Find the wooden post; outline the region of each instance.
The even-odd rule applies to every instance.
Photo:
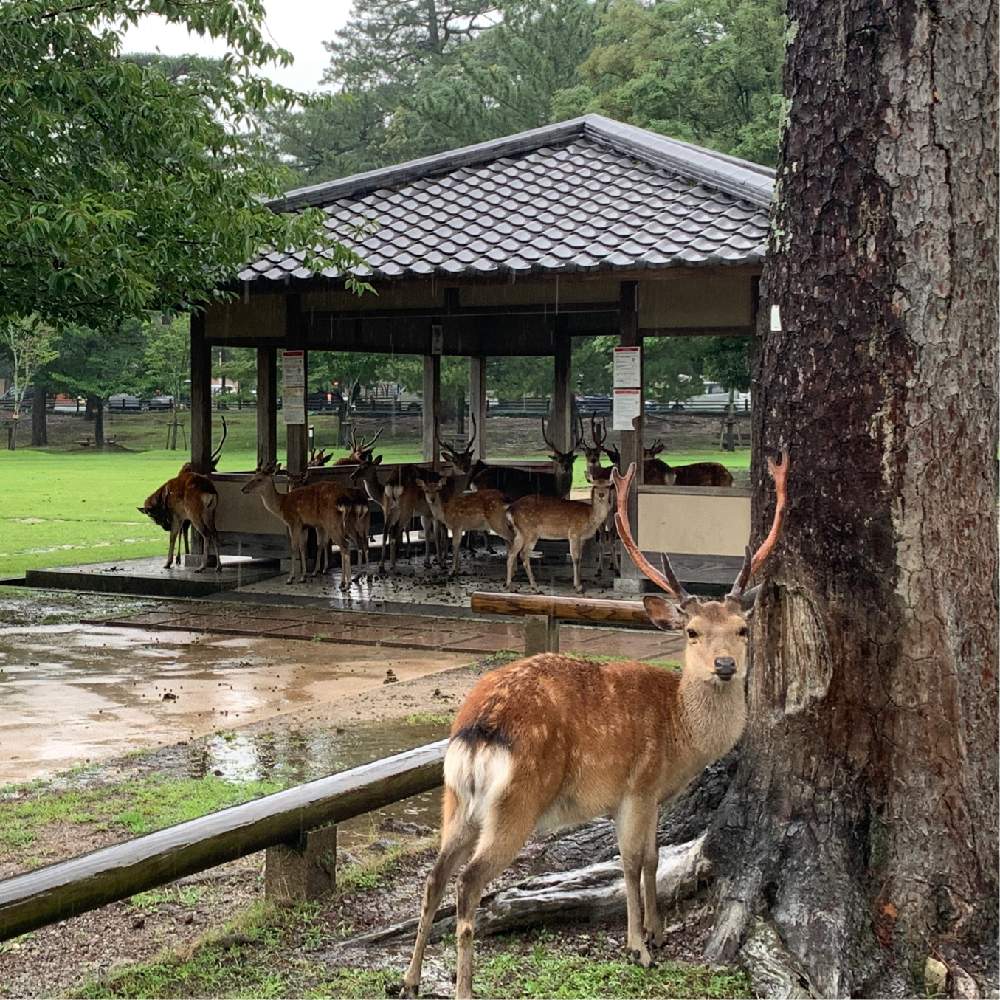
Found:
[[[422,447],[423,459],[432,463],[432,467],[436,470],[440,467],[440,456],[435,443],[435,435],[436,425],[440,415],[441,397],[441,357],[437,354],[424,355],[422,425]]]
[[[572,437],[572,408],[571,363],[572,341],[565,329],[564,317],[560,316],[557,321],[553,374],[553,389],[549,427],[549,437],[561,451],[570,451]]]
[[[276,349],[272,347],[259,347],[257,351],[257,395],[256,399],[257,457],[258,469],[277,461],[277,398]]]
[[[205,316],[203,312],[193,312],[190,317],[191,412],[191,463],[195,471],[206,474],[211,471],[212,434],[211,423],[211,353],[205,337]]]
[[[305,420],[300,424],[286,424],[286,467],[290,477],[304,474],[308,465],[307,424]],[[296,294],[287,294],[286,299],[286,347],[300,344],[301,338],[300,297]],[[305,395],[308,398],[308,353],[303,351],[303,360]]]
[[[486,422],[488,409],[486,379],[486,356],[471,356],[469,360],[469,385],[470,413],[476,420],[477,434],[473,447],[472,458],[478,460],[485,460],[486,456],[485,440],[486,434]]]
[[[335,886],[335,875],[337,852],[337,826],[331,826],[304,832],[292,842],[267,848],[265,855],[265,897],[270,901],[280,903],[293,903],[317,900],[332,892]]]
[[[533,614],[525,616],[524,643],[524,649],[525,657],[545,652],[559,652],[559,619],[552,615]]]
[[[643,340],[639,330],[638,281],[625,281],[620,284],[619,338],[621,346],[638,346],[640,350],[641,377],[644,384],[645,368],[642,348]],[[643,482],[643,454],[644,386],[640,389],[639,416],[633,419],[633,431],[622,432],[620,449],[623,473],[634,461],[637,470],[635,480],[638,485]],[[631,592],[642,591],[645,579],[622,549],[620,575],[615,581],[615,589]],[[638,542],[639,532],[638,503],[637,492],[631,492],[628,502],[628,511],[634,537]]]

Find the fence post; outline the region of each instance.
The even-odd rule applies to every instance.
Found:
[[[295,842],[267,848],[265,856],[265,896],[270,902],[286,903],[316,900],[334,890],[337,849],[337,826],[331,825],[302,833]]]

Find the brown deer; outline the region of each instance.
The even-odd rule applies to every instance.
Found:
[[[380,473],[381,455],[365,459],[351,474],[351,481],[362,483],[369,496],[381,507],[383,514],[383,541],[378,569],[381,574],[385,571],[386,551],[390,550],[390,570],[395,571],[398,547],[404,532],[408,535],[409,525],[415,515],[421,519],[425,542],[424,567],[431,567],[430,551],[433,543],[436,558],[439,555],[434,520],[422,491],[416,482],[418,471],[415,466],[406,465],[393,470],[384,478]],[[424,470],[423,475],[430,476],[430,470]]]
[[[175,548],[178,536],[184,538],[186,547],[186,524],[191,523],[203,539],[203,555],[202,564],[195,572],[202,572],[208,564],[210,546],[215,548],[216,570],[221,572],[221,559],[217,532],[215,526],[215,513],[218,503],[217,491],[210,478],[190,470],[189,463],[185,463],[178,475],[164,484],[146,499],[144,505],[136,509],[148,516],[170,533],[168,555],[165,568],[170,569],[173,564]]]
[[[657,439],[651,447],[644,448],[644,483],[649,485],[730,487],[734,484],[732,475],[724,465],[714,462],[702,462],[679,466],[671,466],[656,457],[664,448],[663,442]]]
[[[453,555],[452,567],[449,575],[453,576],[458,573],[461,542],[466,531],[491,531],[503,538],[509,545],[512,540],[512,531],[507,519],[507,500],[500,491],[487,489],[467,493],[463,492],[468,476],[452,476],[431,483],[419,477],[416,481],[424,493],[427,504],[435,519],[444,525],[451,534]]]
[[[539,538],[550,539],[567,539],[573,566],[574,589],[578,594],[583,591],[580,575],[580,559],[585,541],[593,536],[601,525],[605,523],[611,508],[612,483],[594,483],[591,492],[591,502],[536,496],[524,497],[514,502],[508,509],[507,519],[512,529],[513,539],[508,546],[506,587],[510,589],[517,557],[520,556],[531,586],[537,592],[541,592],[534,578],[530,562],[530,554]]]
[[[602,419],[599,423],[593,414],[590,419],[591,429],[591,443],[589,447],[581,428],[581,444],[586,462],[586,478],[592,484],[602,482],[610,482],[612,473],[620,459],[617,449],[604,447],[607,436],[606,421]],[[609,565],[613,572],[619,565],[619,556],[615,542],[613,522],[613,513],[609,511],[608,519],[599,528],[595,536],[598,543],[598,578],[603,572],[605,554],[607,554]],[[614,465],[602,466],[600,461],[602,453],[607,453],[611,457],[614,452]]]
[[[660,439],[656,439],[650,447],[644,447],[643,476],[643,483],[647,485],[673,485],[670,467],[656,456],[663,451],[665,446]]]
[[[349,454],[335,461],[336,466],[361,464],[372,460],[374,446],[385,428],[379,427],[372,439],[368,442],[363,435],[359,443],[352,425],[348,446],[350,450]]]
[[[324,494],[324,503],[336,510],[341,520],[344,540],[358,549],[359,573],[363,564],[366,568],[369,561],[370,510],[368,494],[362,489],[346,487],[334,482],[325,481],[315,484]],[[327,535],[326,528],[323,526],[316,529],[317,535],[318,574],[325,574],[329,565],[329,545],[331,540]]]
[[[259,496],[265,508],[284,522],[288,531],[291,554],[290,574],[286,582],[290,584],[296,581],[295,564],[297,557],[299,564],[299,582],[305,582],[307,564],[306,560],[308,529],[313,528],[322,544],[319,549],[325,552],[326,540],[332,540],[339,548],[341,555],[341,590],[349,589],[351,578],[351,561],[349,540],[345,529],[343,516],[332,500],[331,493],[320,484],[302,486],[281,494],[277,489],[273,480],[278,467],[269,465],[260,469],[242,489],[243,494]],[[320,554],[318,554],[311,576],[316,575],[320,567]]]
[[[445,759],[441,848],[427,880],[412,959],[404,977],[403,996],[417,996],[423,956],[436,911],[452,873],[461,866],[457,887],[457,998],[472,996],[473,942],[476,909],[486,885],[507,868],[533,830],[574,825],[603,814],[615,817],[626,889],[627,949],[644,968],[653,964],[649,948],[663,943],[663,929],[656,902],[656,828],[659,804],[678,795],[705,767],[727,753],[741,737],[746,717],[744,686],[749,611],[755,591],[744,592],[749,579],[771,553],[779,534],[785,504],[788,455],[779,463],[768,462],[778,497],[771,532],[751,559],[750,549],[732,590],[721,600],[701,600],[685,592],[664,556],[662,573],[649,564],[631,538],[626,502],[635,470],[633,465],[624,478],[616,474],[619,533],[639,569],[670,596],[647,595],[643,602],[651,622],[660,629],[684,629],[687,638],[681,674],[640,662],[594,663],[546,653],[493,670],[477,682],[456,714]]]
[[[478,433],[476,418],[474,413],[471,413],[472,433],[464,449],[460,450],[455,446],[440,439],[439,428],[435,423],[435,440],[440,451],[446,459],[458,473],[469,476],[472,470],[474,446]]]
[[[580,445],[582,434],[582,423],[578,421],[573,424],[570,450],[566,452],[560,451],[547,435],[545,419],[542,417],[541,423],[543,440],[550,450],[550,457],[554,464],[556,494],[560,497],[564,497],[568,495],[572,486],[573,476],[573,469],[576,457],[576,452]]]

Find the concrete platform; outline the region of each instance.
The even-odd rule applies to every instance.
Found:
[[[125,560],[26,571],[26,586],[166,597],[200,597],[253,584],[279,573],[278,561],[261,561],[237,557],[223,557],[221,573],[209,568],[200,573],[189,567],[175,566],[167,570],[162,556],[152,558]]]

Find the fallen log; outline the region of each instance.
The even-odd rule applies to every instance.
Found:
[[[625,914],[625,889],[620,857],[571,871],[535,876],[485,897],[477,914],[476,934],[490,935],[548,923],[584,922],[599,921]],[[704,836],[683,844],[660,848],[657,873],[657,895],[663,907],[668,908],[694,893],[709,873],[709,863],[703,852]],[[418,918],[414,917],[344,942],[337,951],[379,944],[416,931]],[[430,938],[435,941],[455,928],[455,906],[449,905],[437,910]]]

